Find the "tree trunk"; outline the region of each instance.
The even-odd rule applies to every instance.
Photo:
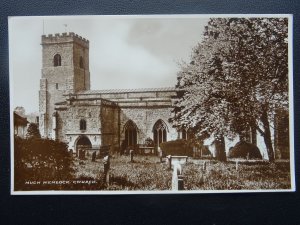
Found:
[[[267,111],[264,111],[261,117],[261,120],[263,124],[264,130],[264,136],[263,134],[265,144],[266,146],[267,151],[269,160],[269,162],[273,162],[274,160],[274,154],[273,147],[271,139],[270,125],[269,123]]]

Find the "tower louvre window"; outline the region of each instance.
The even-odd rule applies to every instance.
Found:
[[[61,55],[60,54],[56,54],[54,57],[53,62],[54,67],[61,66]]]
[[[79,63],[80,68],[84,68],[84,61],[82,56],[80,56]]]
[[[86,130],[86,120],[82,119],[80,121],[80,130]]]

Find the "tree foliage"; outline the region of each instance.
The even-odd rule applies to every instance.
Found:
[[[251,127],[259,131],[264,138],[270,161],[274,158],[270,132],[270,121],[276,108],[288,108],[288,20],[284,18],[211,18],[206,27],[203,40],[193,50],[190,63],[182,63],[178,78],[177,88],[182,91],[176,104],[172,120],[175,126],[193,128],[199,136],[206,134],[212,134],[221,140],[224,135],[231,137],[243,132],[246,128]]]
[[[27,129],[26,138],[39,138],[41,137],[38,126],[36,123],[30,123]]]

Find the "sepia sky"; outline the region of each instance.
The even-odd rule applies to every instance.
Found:
[[[74,32],[90,41],[90,64],[91,90],[137,88],[170,87],[176,85],[176,74],[179,69],[178,63],[183,60],[188,61],[193,47],[201,40],[204,27],[208,21],[206,17],[190,16],[171,16],[167,17],[161,16],[65,16],[63,17],[9,17],[9,44],[10,78],[11,93],[13,98],[12,107],[23,106],[27,113],[38,112],[38,101],[39,81],[41,76],[42,60],[41,36],[44,31],[45,35],[66,32]]]

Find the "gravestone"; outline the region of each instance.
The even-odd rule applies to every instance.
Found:
[[[92,162],[95,162],[96,160],[96,152],[95,150],[92,154]]]
[[[172,157],[173,156],[169,155],[167,156],[166,157],[166,162],[168,166],[168,169],[171,169],[172,161]]]
[[[163,152],[162,151],[160,147],[158,147],[158,154],[160,159],[160,163],[162,163]]]
[[[85,150],[81,150],[83,149],[79,150],[79,159],[85,159]]]
[[[104,181],[108,186],[109,184],[109,178],[110,162],[110,156],[108,155],[103,158],[104,172]]]
[[[129,152],[130,156],[130,162],[131,162],[135,161],[133,159],[134,154],[134,150],[130,150]]]
[[[203,166],[203,170],[205,173],[206,169],[206,161],[204,161]]]

